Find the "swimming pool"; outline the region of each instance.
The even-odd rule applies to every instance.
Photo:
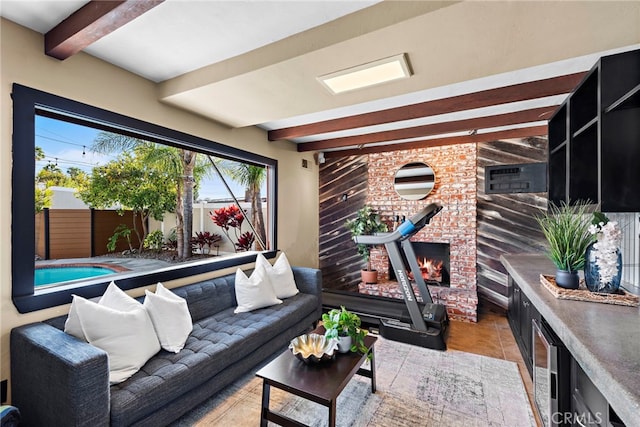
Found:
[[[36,268],[34,282],[35,286],[42,286],[51,284],[95,277],[116,273],[116,269],[100,266],[89,265],[85,266],[78,266],[61,265],[57,266],[45,266]]]

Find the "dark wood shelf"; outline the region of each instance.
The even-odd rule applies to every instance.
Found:
[[[567,141],[565,138],[565,140],[559,143],[554,149],[549,152],[549,154],[553,154],[562,149],[565,147],[566,147],[568,139]]]
[[[548,125],[549,150],[552,152],[556,150],[561,145],[565,143],[568,139],[568,106],[566,101],[554,114],[550,119]]]
[[[605,109],[605,115],[614,111],[629,108],[640,108],[640,83],[632,89],[615,102]],[[638,72],[640,73],[640,69]]]
[[[550,202],[566,201],[570,203],[588,199],[606,212],[640,212],[640,192],[637,184],[640,180],[640,145],[637,138],[640,133],[640,49],[601,57],[583,80],[572,92],[564,103],[558,109],[549,121],[548,170],[548,193]]]
[[[599,110],[598,106],[599,92],[599,84],[601,71],[597,63],[578,87],[574,91],[570,96],[569,103],[569,124],[570,135],[577,135],[581,132],[596,119],[597,121]]]
[[[598,117],[595,117],[589,121],[583,126],[575,132],[573,134],[573,138],[575,138],[579,136],[586,131],[590,129],[593,125],[597,124],[598,120]]]

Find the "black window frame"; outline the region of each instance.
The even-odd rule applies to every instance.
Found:
[[[82,282],[35,291],[34,282],[35,258],[35,229],[34,225],[35,201],[35,115],[46,116],[150,141],[189,149],[218,157],[269,167],[268,182],[270,204],[269,221],[272,227],[271,237],[272,249],[262,253],[269,258],[275,256],[277,245],[277,187],[278,161],[274,159],[151,123],[15,83],[12,85],[13,117],[12,216],[11,236],[12,301],[21,314],[70,303],[74,294],[88,298],[101,296],[112,279],[90,279]],[[147,272],[127,274],[116,278],[118,286],[124,290],[134,289],[161,281],[169,281],[255,262],[255,253],[216,260],[187,263]]]

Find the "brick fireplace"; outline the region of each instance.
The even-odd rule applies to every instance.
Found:
[[[445,243],[449,245],[449,287],[428,284],[434,301],[445,304],[450,319],[477,322],[476,235],[476,144],[464,144],[452,146],[446,146],[370,154],[368,160],[368,188],[366,202],[381,214],[382,220],[391,225],[395,215],[410,217],[427,204],[436,202],[443,206],[442,211],[433,218],[430,223],[411,238],[415,242]],[[400,199],[393,186],[395,172],[404,164],[417,161],[425,162],[433,168],[436,176],[435,186],[426,199],[417,201]],[[373,248],[371,256],[372,263],[379,273],[378,285],[361,284],[359,289],[361,293],[400,298],[403,297],[396,283],[389,280],[389,262],[384,248]]]
[[[447,243],[421,242],[412,242],[413,249],[415,253],[417,263],[420,268],[421,275],[428,285],[441,286],[450,286],[450,245]],[[414,281],[413,274],[407,260],[404,260],[404,266],[408,277]],[[393,281],[397,279],[392,264],[388,266],[389,279]]]

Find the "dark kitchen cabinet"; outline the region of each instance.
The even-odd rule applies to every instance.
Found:
[[[640,330],[636,327],[638,311],[635,307],[615,307],[616,315],[612,315],[613,305],[556,299],[540,283],[540,274],[554,270],[553,264],[543,255],[523,254],[519,255],[502,255],[501,260],[507,271],[509,298],[508,319],[524,360],[528,366],[535,357],[535,370],[532,379],[534,384],[532,401],[542,420],[546,418],[545,427],[552,426],[628,427],[640,425],[637,409],[640,405],[640,376],[637,366],[637,353],[633,344],[640,341]],[[529,316],[534,319],[535,340],[531,341],[522,325],[531,323],[522,319]]]
[[[578,427],[624,427],[625,425],[613,410],[606,399],[594,385],[578,363],[572,359],[571,374],[571,407],[573,426]]]
[[[559,396],[553,396],[553,392],[549,393],[559,402],[563,402],[557,413],[548,414],[545,425],[583,427],[626,427],[609,404],[607,400],[593,383],[574,358],[567,353],[559,367],[564,366],[557,374],[552,374],[557,382],[556,389]],[[514,279],[508,275],[509,291],[508,320],[520,351],[532,379],[535,383],[533,373],[534,351],[534,333],[533,320],[538,324],[546,324],[539,312]],[[563,374],[566,378],[565,386],[561,387]]]
[[[533,319],[540,320],[540,315],[528,298],[521,290],[515,281],[510,276],[508,277],[509,287],[508,320],[513,333],[530,375],[532,375],[533,356],[532,349],[533,332],[532,325]]]
[[[549,201],[556,203],[589,200],[600,205],[601,210],[611,212],[636,212],[640,210],[640,192],[636,184],[640,181],[640,94],[640,50],[636,50],[602,57],[550,119],[548,132],[549,138]]]

